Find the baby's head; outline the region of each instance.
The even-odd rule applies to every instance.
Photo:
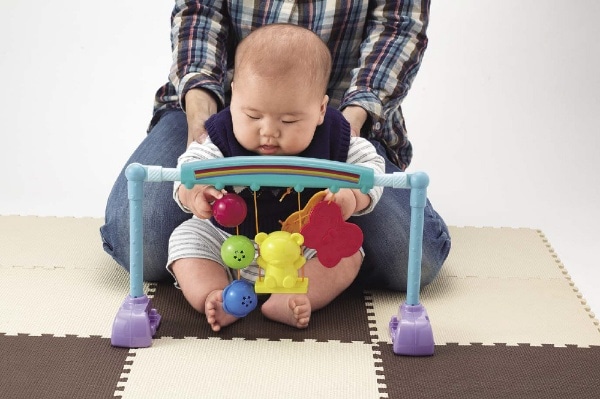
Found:
[[[262,27],[254,31],[239,44],[236,50],[231,105],[234,132],[237,139],[244,148],[265,155],[295,155],[306,149],[312,140],[316,127],[323,122],[328,100],[326,93],[331,70],[331,56],[328,48],[318,36],[309,30],[298,26],[285,24],[274,24]]]

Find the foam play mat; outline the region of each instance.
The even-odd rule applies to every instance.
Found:
[[[112,348],[110,341],[113,319],[129,289],[129,276],[102,250],[98,231],[102,219],[7,216],[0,216],[0,397],[15,398],[422,398],[600,398],[600,330],[596,319],[542,232],[530,229],[451,227],[452,251],[438,279],[422,290],[421,299],[430,317],[435,343],[435,355],[427,357],[395,356],[387,327],[405,297],[401,293],[363,290],[353,286],[328,307],[312,315],[309,329],[300,330],[268,321],[257,311],[218,333],[212,332],[201,315],[194,311],[170,282],[144,284],[144,289],[163,318],[151,347],[138,349]]]

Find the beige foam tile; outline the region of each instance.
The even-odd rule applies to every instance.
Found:
[[[102,269],[114,263],[111,257],[103,251],[99,231],[99,227],[103,224],[103,220],[98,218],[39,217],[33,216],[0,216],[0,267],[22,267],[71,268]]]
[[[381,367],[376,367],[372,345],[361,343],[272,341],[260,340],[255,341],[210,339],[206,340],[193,338],[181,339],[161,338],[154,341],[151,347],[131,351],[130,363],[122,375],[124,382],[119,383],[119,388],[115,393],[124,399],[139,398],[164,398],[173,397],[173,392],[177,392],[177,398],[258,398],[262,399],[277,398],[295,399],[318,398],[380,398],[379,388],[385,388],[377,374]]]
[[[480,343],[487,345],[499,343],[510,345],[515,345],[523,343],[535,346],[550,344],[557,346],[574,345],[585,347],[592,345],[600,345],[600,333],[597,320],[593,318],[582,300],[575,293],[566,279],[528,279],[464,278],[442,277],[424,289],[420,302],[426,307],[431,323],[436,344],[457,343],[461,344]],[[374,292],[373,297],[373,320],[377,328],[378,339],[390,343],[388,324],[391,316],[397,314],[399,305],[404,301],[404,295],[385,292]]]
[[[482,277],[549,278],[562,278],[566,273],[563,266],[546,239],[540,231],[531,229],[461,227],[449,227],[452,240],[452,250],[440,273],[441,276],[469,277],[474,276]]]
[[[91,268],[103,268],[115,262],[102,249],[99,229],[104,221],[100,218],[39,217],[33,216],[0,216],[0,267],[4,267]],[[543,235],[538,230],[526,229],[458,227],[450,227],[453,243],[452,251],[441,272],[441,276],[457,276],[555,278],[561,277],[564,271],[560,262]]]
[[[0,268],[0,332],[9,335],[23,334],[36,335],[49,334],[59,336],[69,335],[110,337],[114,318],[121,304],[129,292],[129,275],[120,267],[114,265],[104,270],[88,269]],[[149,289],[149,285],[145,285],[146,293]]]

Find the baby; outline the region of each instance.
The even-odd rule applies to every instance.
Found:
[[[317,35],[305,28],[286,24],[272,24],[255,30],[240,43],[236,49],[231,105],[209,119],[205,125],[208,135],[202,143],[193,141],[177,163],[225,157],[259,155],[298,156],[334,160],[370,167],[377,173],[384,173],[384,161],[366,139],[351,136],[350,126],[340,112],[328,106],[327,87],[332,64],[330,51]],[[192,218],[181,224],[171,235],[167,268],[174,276],[187,301],[198,311],[204,314],[213,331],[218,331],[238,319],[223,310],[223,290],[234,277],[231,270],[223,264],[220,254],[221,244],[232,234],[239,233],[251,238],[257,233],[253,212],[248,212],[248,218],[236,229],[225,229],[212,219],[212,203],[225,193],[212,186],[196,185],[191,191],[176,181],[173,196],[182,209],[193,214]],[[262,314],[272,320],[300,328],[308,327],[312,312],[325,307],[352,283],[358,274],[363,258],[362,250],[342,259],[336,267],[327,268],[320,264],[314,250],[305,249],[306,262],[303,272],[310,282],[307,294],[272,294],[261,307]],[[280,223],[299,207],[297,197],[272,188],[261,188],[255,195],[247,188],[229,188],[237,192],[248,201],[249,209],[253,209],[256,197],[260,231],[268,233],[280,229]],[[324,200],[332,200],[340,206],[344,220],[371,211],[381,196],[382,188],[376,187],[365,194],[356,189],[341,189],[334,195],[329,191]],[[258,274],[258,266],[254,263],[240,272],[243,279],[254,282]],[[305,189],[300,195],[303,206],[317,190]]]

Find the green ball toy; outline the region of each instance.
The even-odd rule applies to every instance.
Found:
[[[221,257],[226,265],[234,269],[242,269],[250,265],[254,259],[255,255],[255,250],[253,242],[247,237],[239,235],[233,235],[226,239],[221,248]]]

